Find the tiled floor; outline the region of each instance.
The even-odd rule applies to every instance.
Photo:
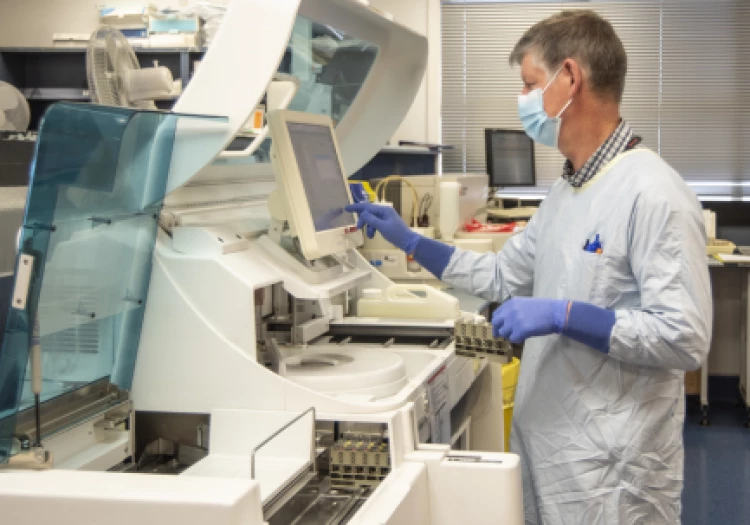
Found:
[[[689,402],[684,435],[685,445],[685,485],[683,495],[683,525],[713,524],[750,524],[750,429],[745,428],[746,416],[743,408],[738,408],[732,394],[717,399],[712,395],[711,404],[711,426],[699,427],[700,413],[697,403]]]

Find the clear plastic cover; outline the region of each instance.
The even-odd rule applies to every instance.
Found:
[[[34,400],[28,363],[34,320],[39,319],[42,355],[42,402],[106,377],[121,388],[129,389],[132,378],[151,270],[151,261],[173,148],[176,124],[180,118],[225,119],[82,104],[55,103],[47,112],[40,127],[18,254],[33,257],[31,277],[25,303],[11,300],[0,359],[0,463],[10,456],[17,412],[31,406]]]

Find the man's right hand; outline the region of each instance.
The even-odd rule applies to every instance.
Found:
[[[355,212],[360,216],[356,228],[364,228],[368,238],[372,239],[377,231],[386,240],[408,254],[412,254],[421,236],[415,232],[411,230],[392,206],[370,203],[357,203],[345,207],[347,212]]]

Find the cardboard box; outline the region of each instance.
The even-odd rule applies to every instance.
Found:
[[[200,19],[197,14],[187,15],[174,13],[170,14],[161,13],[148,16],[148,27],[150,33],[181,34],[194,34],[199,32],[201,28]]]
[[[99,20],[101,25],[111,25],[119,30],[126,29],[148,29],[148,17],[157,13],[157,8],[152,4],[144,4],[146,5],[116,6],[101,6],[99,10]]]
[[[686,395],[701,395],[701,369],[696,371],[690,371],[685,373],[685,391]]]

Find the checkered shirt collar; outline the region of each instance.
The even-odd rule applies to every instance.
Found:
[[[570,160],[566,160],[563,170],[562,177],[566,180],[574,187],[579,188],[594,177],[599,171],[604,166],[621,153],[626,150],[628,144],[633,137],[633,132],[629,124],[622,120],[616,129],[609,137],[586,162],[581,169],[575,172],[572,164]]]

